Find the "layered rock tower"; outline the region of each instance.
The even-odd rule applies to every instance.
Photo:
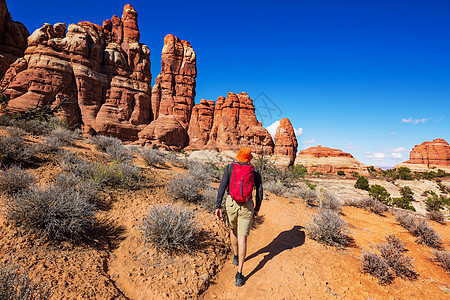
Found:
[[[410,153],[410,159],[407,161],[396,166],[396,168],[401,167],[407,167],[414,171],[426,171],[432,169],[440,168],[449,172],[450,172],[450,146],[446,140],[438,138],[432,141],[433,142],[427,141],[415,146]]]
[[[298,142],[295,133],[294,129],[290,121],[286,118],[282,118],[274,136],[275,145],[274,150],[274,158],[275,162],[279,165],[288,166],[293,165],[297,152]]]
[[[70,125],[80,124],[85,135],[99,134],[115,136],[126,141],[136,140],[138,132],[151,121],[150,106],[150,90],[151,80],[149,48],[139,42],[139,31],[137,21],[137,13],[131,5],[125,5],[122,18],[113,15],[112,20],[105,20],[102,26],[87,22],[69,25],[67,29],[65,24],[45,24],[34,32],[28,39],[28,46],[23,57],[15,61],[5,74],[2,84],[6,88],[5,94],[11,99],[8,106],[9,112],[20,112],[27,108],[33,108],[41,106],[59,106],[58,115],[67,119]]]
[[[7,5],[5,0],[0,0],[0,78],[2,78],[12,63],[18,58],[23,56],[24,52],[27,47],[27,39],[30,34],[25,26],[21,23],[13,20],[8,10]]]

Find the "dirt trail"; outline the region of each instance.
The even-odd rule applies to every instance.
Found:
[[[246,284],[239,288],[234,286],[234,276],[237,268],[228,261],[204,295],[204,299],[329,299],[337,298],[350,299],[408,299],[448,299],[449,277],[443,269],[430,261],[431,249],[417,245],[412,237],[403,228],[398,225],[390,214],[381,217],[356,208],[344,207],[344,218],[348,223],[356,245],[348,250],[339,250],[321,245],[307,238],[304,228],[314,210],[306,207],[300,199],[289,199],[270,195],[270,200],[263,202],[260,214],[264,217],[264,221],[257,229],[252,231],[249,237],[248,258],[244,266],[244,275],[247,279]],[[359,273],[359,258],[362,248],[368,249],[369,245],[384,241],[384,235],[394,233],[407,243],[408,255],[415,258],[414,265],[421,276],[415,282],[398,278],[389,286],[379,285],[375,279],[368,275]],[[442,235],[448,247],[449,227],[432,223],[433,227]]]

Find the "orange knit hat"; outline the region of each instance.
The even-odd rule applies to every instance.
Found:
[[[236,156],[236,157],[239,161],[244,162],[246,163],[251,161],[253,157],[251,153],[251,149],[249,147],[243,146],[238,152]]]

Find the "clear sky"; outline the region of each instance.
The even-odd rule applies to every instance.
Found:
[[[258,117],[266,128],[282,117],[289,118],[297,130],[301,150],[318,145],[341,149],[352,154],[363,163],[379,166],[391,166],[408,159],[409,152],[417,143],[442,137],[450,143],[450,0],[406,1],[385,0],[367,1],[305,0],[291,1],[156,1],[132,0],[127,1],[103,0],[54,1],[6,0],[13,19],[23,22],[31,33],[45,23],[89,21],[100,24],[114,14],[121,16],[124,4],[129,3],[138,11],[141,42],[149,46],[151,53],[153,79],[160,73],[160,57],[164,36],[169,33],[189,41],[197,54],[198,77],[196,102],[203,98],[215,100],[228,92],[246,92],[254,99]]]

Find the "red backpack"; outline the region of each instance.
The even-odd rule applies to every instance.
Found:
[[[252,197],[252,193],[254,185],[254,179],[253,172],[254,166],[250,164],[241,165],[237,163],[233,163],[233,170],[231,175],[231,179],[229,188],[231,197],[237,202],[247,202]]]

